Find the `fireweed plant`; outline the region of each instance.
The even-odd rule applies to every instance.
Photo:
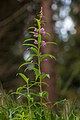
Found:
[[[16,92],[16,94],[18,94],[26,97],[27,99],[27,104],[29,112],[29,120],[31,120],[31,118],[30,114],[32,114],[32,108],[35,108],[35,117],[38,109],[40,111],[38,117],[39,115],[39,120],[42,120],[43,118],[43,114],[45,107],[46,109],[47,104],[48,103],[43,101],[43,100],[45,97],[48,98],[48,94],[47,91],[43,91],[42,88],[43,84],[46,84],[47,86],[47,83],[43,81],[46,77],[50,78],[49,74],[44,73],[44,71],[41,71],[41,64],[43,61],[46,62],[49,60],[46,58],[50,57],[52,59],[57,59],[51,54],[42,54],[41,49],[43,46],[44,48],[45,49],[47,45],[51,44],[53,45],[57,43],[53,42],[48,42],[44,40],[43,41],[43,36],[49,35],[50,37],[50,34],[49,33],[45,31],[44,24],[42,19],[43,15],[42,14],[42,9],[39,16],[39,19],[35,18],[34,19],[35,22],[37,27],[33,26],[35,27],[29,27],[29,33],[32,34],[33,37],[29,38],[25,40],[24,41],[23,45],[29,47],[30,51],[32,51],[31,55],[26,59],[26,62],[21,65],[20,68],[27,65],[31,65],[30,70],[34,71],[35,76],[35,80],[30,81],[28,77],[24,74],[22,73],[18,73],[18,75],[22,77],[26,83],[27,84],[22,87],[19,87]],[[33,86],[37,86],[39,87],[39,91],[37,92],[32,92],[31,89]],[[35,99],[34,99],[35,96],[40,99],[39,100],[37,103]],[[26,92],[25,91],[23,95],[23,93],[24,89]],[[36,58],[36,61],[33,59]],[[34,66],[34,67],[32,66],[33,64]],[[33,43],[30,42],[32,41]],[[31,60],[29,59],[32,58]]]

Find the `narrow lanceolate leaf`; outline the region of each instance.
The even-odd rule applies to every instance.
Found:
[[[18,73],[18,76],[19,74],[28,85],[28,82],[29,78],[28,78],[22,73]]]
[[[36,68],[32,68],[32,69],[35,73],[36,77],[35,75],[36,80],[39,78],[40,74],[38,69]]]
[[[25,84],[24,86],[17,88],[17,90],[15,91],[19,92],[27,87],[26,86]]]
[[[50,33],[46,32],[47,35],[50,36],[51,36]]]
[[[42,74],[41,76],[41,80],[45,79],[47,76],[50,80],[50,78],[49,74]]]
[[[36,32],[31,31],[28,33],[33,34]]]
[[[37,62],[28,62],[28,61],[24,63],[19,66],[19,69],[24,66],[28,65],[32,65],[30,64],[34,65],[33,64],[38,66]]]
[[[28,46],[36,48],[38,50],[37,46],[32,44],[23,44],[24,46]]]
[[[58,45],[57,44],[56,42],[46,42],[46,44]]]
[[[27,29],[32,29],[36,27],[30,27]]]
[[[37,93],[39,94],[39,97],[46,97],[44,96],[48,97],[48,92],[45,91]]]
[[[36,86],[34,85],[40,86],[41,83],[45,85],[48,86],[50,86],[45,82],[40,82],[42,83],[36,81],[35,83],[31,84],[29,84],[29,88],[33,87],[31,86]]]
[[[39,97],[39,94],[37,93],[30,92],[30,94],[35,96]]]
[[[40,45],[41,42],[41,34],[38,34],[38,41]]]
[[[40,57],[40,61],[41,61],[47,57],[49,57],[56,60],[56,57],[50,54],[44,54]]]
[[[48,76],[46,74],[43,74],[40,76],[42,81],[44,79]]]
[[[35,21],[36,19],[38,26],[39,30],[41,28],[40,21],[39,19],[34,18]]]
[[[19,69],[24,66],[26,65],[33,64],[32,62],[28,62],[28,61],[24,63],[19,66]]]
[[[30,38],[25,40],[24,41],[24,42],[36,40],[34,38]]]
[[[36,53],[37,56],[38,54],[38,50],[34,49],[36,48],[31,47],[31,50]]]

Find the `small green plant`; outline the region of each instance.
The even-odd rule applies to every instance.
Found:
[[[43,15],[42,14],[42,9],[40,13],[39,19],[35,18],[34,19],[35,22],[37,27],[33,26],[35,27],[29,27],[30,32],[29,33],[33,35],[33,37],[26,39],[23,44],[24,46],[28,46],[29,48],[32,52],[32,53],[26,60],[26,62],[21,65],[20,68],[26,65],[31,65],[30,70],[33,70],[35,75],[35,80],[31,82],[30,82],[28,77],[26,77],[26,75],[22,73],[18,73],[18,75],[19,75],[25,80],[26,84],[26,85],[23,86],[18,88],[16,92],[16,94],[18,94],[26,97],[27,99],[27,101],[29,113],[30,116],[32,107],[36,107],[35,114],[35,115],[39,117],[39,120],[42,120],[44,111],[44,107],[42,106],[46,106],[47,102],[43,102],[43,100],[45,97],[48,98],[48,94],[47,91],[43,91],[42,89],[42,85],[45,84],[47,85],[47,83],[42,81],[47,77],[50,78],[49,74],[47,74],[42,71],[41,70],[41,65],[42,61],[46,62],[49,60],[46,58],[50,57],[52,59],[56,59],[55,56],[54,56],[51,54],[45,53],[47,54],[42,54],[41,49],[43,46],[44,48],[49,44],[55,45],[57,43],[53,42],[48,42],[43,40],[43,36],[47,35],[51,36],[50,35],[49,33],[45,31],[44,24],[42,19]],[[38,86],[39,88],[39,92],[31,92],[31,88],[34,86]],[[36,102],[35,103],[34,96],[38,97],[40,101]],[[38,115],[36,110],[40,111],[39,112]],[[36,58],[36,61],[33,59]],[[34,41],[33,42],[33,43],[30,42]],[[25,92],[23,91],[25,90]],[[30,119],[32,118],[28,118]],[[33,65],[35,66],[32,66]],[[23,93],[24,92],[24,95]]]

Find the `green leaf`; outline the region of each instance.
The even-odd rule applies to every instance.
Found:
[[[32,97],[30,97],[30,100],[33,104],[34,102],[34,98]]]
[[[39,94],[38,93],[30,92],[31,95],[38,96],[39,98]]]
[[[33,34],[36,32],[31,31],[28,33]]]
[[[39,96],[42,97],[46,97],[44,96],[48,97],[48,92],[44,91],[43,92],[39,92]]]
[[[72,113],[71,116],[70,115],[69,120],[77,120],[74,118],[76,118]]]
[[[38,34],[38,41],[40,45],[41,42],[41,34]]]
[[[43,106],[47,107],[47,103],[43,102],[42,103]],[[55,119],[50,119],[53,120]],[[47,116],[46,115],[46,117],[47,117]],[[45,120],[46,120],[46,119],[45,118]]]
[[[31,54],[26,60],[26,62],[30,60],[29,59],[34,57],[38,55],[34,54]]]
[[[45,79],[47,76],[50,80],[50,78],[49,74],[42,74],[41,76],[41,80]]]
[[[28,78],[22,73],[18,73],[18,75],[20,75],[24,80],[28,85],[28,82],[29,78]]]
[[[51,36],[50,33],[46,32],[47,35],[50,36]]]
[[[36,48],[38,50],[37,46],[32,44],[23,44],[24,46],[28,46]]]
[[[32,64],[37,65],[38,65],[37,62],[26,62],[22,64],[19,66],[19,69],[24,66]]]
[[[24,66],[30,64],[32,64],[32,62],[28,62],[28,61],[20,65],[19,69]]]
[[[43,74],[40,76],[41,78],[42,81],[45,77],[46,79],[46,74]]]
[[[34,18],[35,21],[36,19],[38,26],[39,30],[41,28],[40,21],[39,19]]]
[[[49,57],[56,60],[56,57],[50,54],[43,54],[40,58],[41,61],[47,57]]]
[[[35,76],[36,80],[37,80],[40,75],[39,70],[36,68],[32,68],[32,70],[34,70],[36,77]]]
[[[57,45],[57,43],[55,42],[46,42],[46,44],[50,44]]]
[[[17,88],[17,92],[21,92],[21,90],[22,90],[27,87],[26,86],[25,84],[24,86]]]
[[[30,27],[27,29],[32,29],[36,27]]]
[[[34,38],[30,38],[25,40],[24,41],[24,42],[36,40]]]
[[[17,91],[12,93],[14,94],[17,94],[22,96],[22,93],[16,90]]]
[[[48,97],[48,92],[44,91],[43,92],[43,98],[44,96]]]
[[[37,82],[30,84],[29,83],[29,88],[31,88],[31,87],[36,85],[39,86],[40,86],[40,82],[35,81]],[[47,85],[45,86],[50,86],[45,82],[41,82],[41,83]]]
[[[38,50],[34,49],[36,48],[31,47],[32,52],[33,50],[38,56]]]

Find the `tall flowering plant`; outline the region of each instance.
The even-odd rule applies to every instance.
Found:
[[[43,17],[42,12],[42,10],[41,10],[39,19],[35,18],[34,19],[36,23],[36,26],[38,27],[33,26],[35,27],[29,27],[30,32],[28,33],[32,34],[33,37],[29,38],[25,40],[24,41],[23,45],[26,46],[30,47],[29,48],[32,52],[32,54],[27,58],[26,62],[21,65],[20,68],[24,66],[25,65],[33,65],[31,64],[35,65],[31,67],[30,70],[33,70],[35,75],[35,79],[33,83],[31,83],[29,82],[29,78],[27,78],[27,76],[22,73],[18,73],[18,75],[19,75],[25,80],[26,84],[25,86],[24,84],[24,86],[17,89],[16,93],[27,97],[28,103],[29,112],[31,115],[31,108],[32,106],[36,106],[36,103],[40,109],[40,120],[42,120],[43,105],[44,106],[46,106],[46,103],[43,102],[43,98],[46,97],[48,97],[48,93],[45,91],[43,91],[42,86],[43,84],[47,84],[46,85],[48,84],[42,81],[47,77],[50,78],[49,74],[48,73],[44,73],[44,71],[41,71],[41,62],[46,62],[49,60],[46,58],[50,57],[52,59],[56,59],[55,56],[51,55],[53,54],[47,54],[49,53],[44,54],[42,53],[41,48],[44,47],[44,49],[47,45],[51,44],[55,45],[53,44],[57,44],[54,42],[48,42],[44,40],[43,41],[43,36],[46,36],[46,34],[50,36],[51,35],[47,32],[46,32],[44,27],[43,24],[42,15]],[[37,92],[35,93],[30,91],[31,87],[34,86],[36,86],[34,85],[39,86],[39,92]],[[32,96],[36,96],[39,97],[40,101],[36,102],[34,101],[34,97]],[[24,89],[26,89],[26,93],[24,94],[20,92]],[[38,60],[34,61],[34,57],[38,58],[36,59]],[[31,61],[28,61],[28,59],[29,59],[32,58]],[[33,41],[33,43],[28,43],[31,41]]]

